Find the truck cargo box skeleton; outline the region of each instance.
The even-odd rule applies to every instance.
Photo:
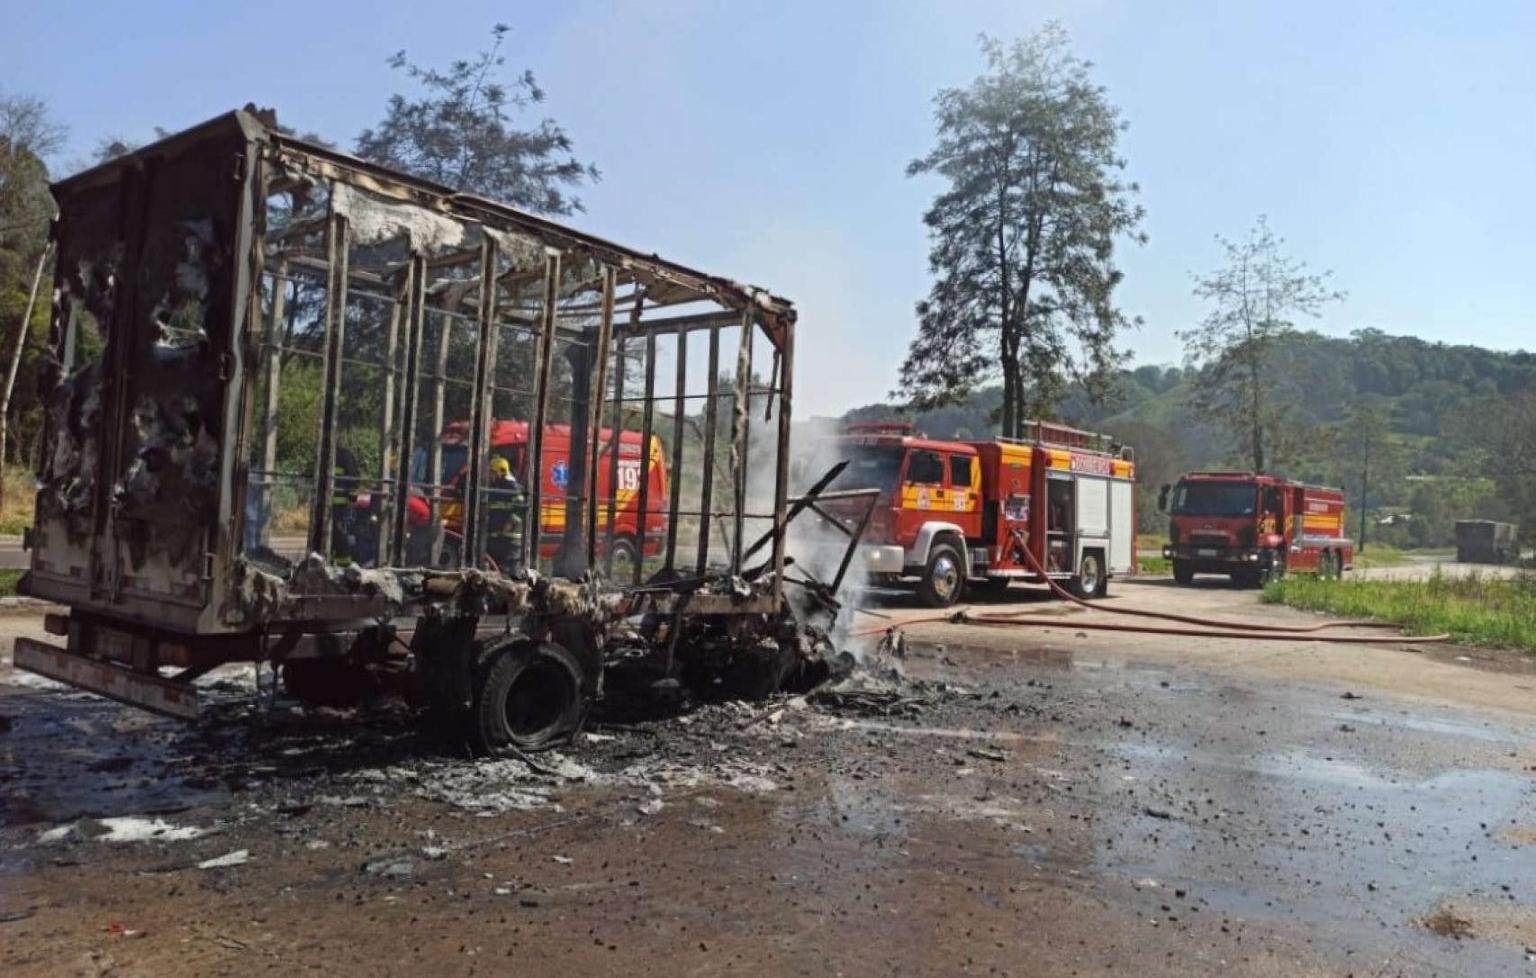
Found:
[[[825,634],[792,609],[784,588],[795,311],[789,301],[284,135],[269,114],[236,111],[55,185],[57,260],[47,420],[27,591],[71,608],[49,628],[68,637],[68,649],[19,642],[17,664],[179,716],[196,709],[189,680],[224,662],[343,657],[353,665],[411,648],[426,681],[455,710],[475,712],[495,659],[568,664],[590,696],[600,680],[603,650],[625,642],[614,623],[645,619],[643,639],[677,650],[677,632],[734,650],[767,645],[811,661],[828,651]],[[639,444],[668,439],[671,468],[659,570],[645,588],[639,559],[627,581],[605,581],[599,562],[613,549],[618,476],[594,480],[595,463],[619,464],[601,436],[639,427]],[[485,472],[492,423],[512,417],[527,422],[521,551],[508,574],[488,570]],[[457,422],[467,423],[468,463],[449,494],[440,434]],[[568,428],[569,448],[547,473],[543,437],[554,425]],[[722,388],[717,377],[723,336],[737,338],[735,384]],[[656,392],[659,344],[676,358],[676,390]],[[766,531],[773,546],[763,567],[743,568],[746,543]],[[443,548],[441,512],[451,496],[464,544]],[[773,359],[766,384],[754,372],[752,336],[761,331]],[[695,358],[708,354],[707,389],[688,386],[689,338]],[[406,499],[432,507],[425,539],[407,515]],[[729,420],[728,463],[716,462],[715,427]],[[657,510],[648,477],[637,484],[639,513]],[[773,438],[750,438],[757,412],[776,422]],[[773,473],[765,493],[748,492],[749,471]],[[836,612],[830,593],[810,587],[815,608]],[[690,424],[704,450],[684,459]],[[702,407],[703,431],[687,414]],[[363,520],[348,506],[365,499]]]

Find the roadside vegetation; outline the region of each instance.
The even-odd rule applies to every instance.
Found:
[[[1142,574],[1157,575],[1172,575],[1172,564],[1170,560],[1160,556],[1156,557],[1139,557],[1137,561],[1138,572]]]
[[[1400,566],[1409,562],[1410,553],[1392,545],[1372,542],[1364,553],[1357,551],[1354,558],[1354,567],[1362,569]],[[1421,551],[1412,551],[1417,555]]]
[[[3,495],[3,506],[0,510],[0,535],[19,535],[32,524],[37,487],[32,474],[25,466],[14,465],[5,467],[0,476],[4,480]]]
[[[1449,633],[1455,641],[1515,648],[1536,653],[1536,574],[1524,573],[1510,579],[1473,573],[1463,576],[1444,575],[1437,571],[1424,581],[1358,580],[1330,581],[1300,574],[1266,586],[1263,601],[1352,618],[1370,618],[1400,624],[1409,636]]]

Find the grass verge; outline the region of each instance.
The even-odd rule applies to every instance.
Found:
[[[25,571],[20,569],[0,569],[0,597],[17,595],[17,584]]]
[[[1400,566],[1409,562],[1410,558],[1409,553],[1389,545],[1374,543],[1369,543],[1366,550],[1362,553],[1357,550],[1354,557],[1353,566],[1357,568],[1386,567]]]
[[[1263,601],[1352,618],[1371,618],[1400,624],[1408,635],[1449,633],[1455,641],[1517,648],[1536,653],[1536,575],[1524,574],[1511,578],[1480,575],[1450,576],[1436,572],[1423,581],[1361,580],[1328,581],[1300,574],[1269,585],[1263,591]]]
[[[1161,557],[1140,557],[1138,561],[1138,572],[1144,574],[1168,575],[1172,573],[1172,565],[1169,559]]]

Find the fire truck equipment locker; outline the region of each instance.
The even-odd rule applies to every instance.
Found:
[[[1110,484],[1110,536],[1109,569],[1111,573],[1127,573],[1133,570],[1135,555],[1135,531],[1133,505],[1133,482],[1113,479]]]

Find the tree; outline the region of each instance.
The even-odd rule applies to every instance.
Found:
[[[0,339],[0,349],[6,350],[0,368],[0,466],[7,460],[11,397],[29,338],[36,338],[46,330],[48,301],[37,301],[49,260],[46,231],[55,209],[48,187],[48,171],[45,159],[59,150],[66,131],[52,119],[44,102],[26,96],[0,96]],[[27,407],[37,410],[35,397]]]
[[[1118,442],[1134,447],[1136,463],[1135,477],[1138,496],[1136,505],[1137,531],[1143,533],[1160,533],[1166,529],[1167,519],[1155,506],[1160,486],[1172,483],[1191,466],[1184,447],[1172,433],[1157,425],[1141,421],[1120,421],[1114,426],[1113,435]]]
[[[1138,188],[1119,179],[1125,165],[1116,148],[1124,124],[1102,88],[1091,81],[1088,63],[1073,56],[1065,29],[1052,23],[1034,35],[1006,45],[984,36],[980,39],[988,70],[968,87],[942,90],[935,99],[937,142],[929,154],[908,164],[908,175],[937,174],[948,183],[923,216],[931,241],[929,264],[934,280],[928,298],[916,304],[920,328],[901,370],[901,386],[914,407],[927,408],[960,400],[981,384],[1002,377],[1001,429],[1005,436],[1019,436],[1030,414],[1050,415],[1073,375],[1102,397],[1126,356],[1114,347],[1117,333],[1132,324],[1114,304],[1113,291],[1123,276],[1114,264],[1114,245],[1121,235],[1144,242],[1137,230],[1144,211],[1132,201]]]
[[[1280,437],[1287,405],[1266,399],[1265,391],[1271,380],[1267,372],[1275,342],[1294,328],[1293,317],[1300,315],[1317,317],[1327,303],[1344,299],[1344,293],[1328,287],[1331,272],[1311,273],[1303,263],[1282,254],[1283,241],[1270,230],[1266,217],[1261,215],[1246,239],[1236,242],[1218,235],[1216,239],[1225,254],[1225,265],[1196,281],[1194,295],[1210,304],[1210,311],[1199,326],[1178,333],[1186,346],[1186,359],[1193,372],[1192,400],[1197,410],[1223,420],[1237,439],[1247,438],[1253,471],[1265,472],[1275,453],[1266,451],[1266,442]]]
[[[0,247],[25,255],[41,249],[48,223],[53,213],[53,203],[48,190],[48,173],[45,159],[60,149],[65,133],[63,127],[53,122],[44,103],[32,97],[0,95]]]
[[[446,71],[421,67],[407,60],[403,49],[388,60],[392,68],[404,71],[426,91],[422,98],[412,100],[399,93],[391,97],[379,126],[361,132],[355,149],[359,156],[465,192],[477,194],[540,213],[565,216],[583,209],[580,199],[568,194],[569,189],[599,178],[597,169],[574,158],[570,136],[553,119],[545,118],[531,129],[517,129],[512,117],[544,101],[545,95],[530,70],[522,72],[509,87],[492,79],[506,61],[499,51],[510,28],[500,23],[493,28],[493,46],[470,60],[454,61]]]

